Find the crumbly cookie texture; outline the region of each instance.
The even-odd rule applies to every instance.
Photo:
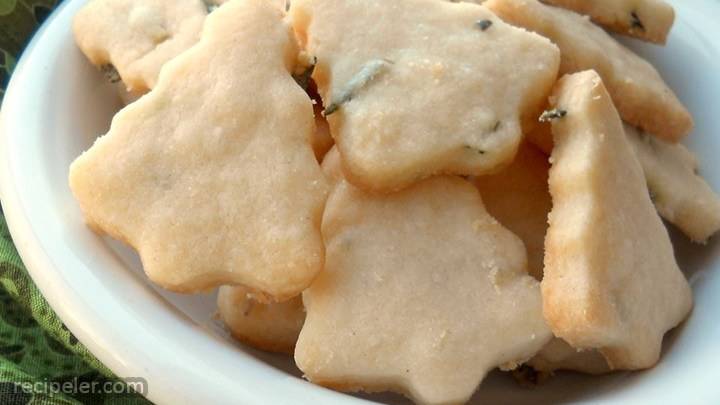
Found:
[[[602,355],[596,350],[577,350],[569,345],[561,339],[554,338],[534,357],[530,360],[527,364],[537,371],[544,372],[552,372],[560,370],[574,371],[583,373],[596,375],[605,374],[611,372],[607,362]]]
[[[342,156],[348,180],[363,189],[384,192],[398,190],[433,174],[484,174],[512,161],[521,139],[521,121],[535,119],[557,75],[560,51],[544,37],[505,24],[486,8],[475,4],[446,2],[434,0],[405,0],[390,2],[379,0],[292,0],[290,13],[296,32],[310,55],[318,59],[313,76],[323,100],[331,131]]]
[[[223,285],[244,285],[269,299],[286,300],[303,292],[322,268],[324,249],[320,234],[320,222],[328,187],[308,141],[315,127],[311,101],[291,76],[298,52],[290,27],[283,20],[283,12],[265,0],[230,0],[209,16],[201,42],[166,65],[154,90],[120,111],[114,118],[109,132],[78,158],[70,167],[70,186],[90,225],[137,248],[149,279],[170,290],[189,293]]]
[[[642,133],[633,127],[625,124],[625,132],[642,166],[652,200],[661,216],[676,226],[693,241],[703,243],[720,229],[720,198],[698,173],[698,160],[684,145],[668,143],[646,134]]]
[[[460,178],[439,176],[422,181],[398,193],[383,195],[364,192],[340,178],[329,198],[323,220],[323,235],[327,249],[325,269],[303,296],[308,314],[295,350],[295,362],[311,382],[346,391],[398,391],[423,404],[463,403],[472,395],[488,371],[499,366],[510,370],[533,356],[552,337],[543,318],[539,283],[526,273],[526,257],[522,242],[485,211],[479,194],[472,184]]]
[[[595,22],[615,32],[659,44],[665,44],[669,33],[674,23],[675,15],[673,7],[665,1],[657,0],[541,0],[546,3],[569,9],[588,16]]]
[[[658,361],[664,334],[677,325],[687,316],[692,306],[692,293],[676,262],[668,234],[650,199],[641,167],[625,134],[621,121],[599,76],[592,70],[564,77],[558,84],[552,99],[556,117],[553,121],[554,146],[549,181],[553,204],[546,241],[545,273],[542,285],[545,317],[555,335],[577,349],[598,349],[606,359],[611,369],[639,369],[651,367]]]
[[[206,6],[202,0],[90,0],[74,17],[73,29],[76,42],[82,51],[93,64],[109,70],[115,69],[121,78],[130,93],[142,93],[154,87],[162,67],[166,62],[188,49],[199,40],[207,12]]]
[[[217,302],[219,316],[233,336],[240,341],[264,351],[292,354],[305,318],[304,307],[300,296],[291,299],[280,303],[270,303],[259,301],[249,289],[239,286],[224,286],[219,289]]]
[[[691,115],[668,86],[654,67],[649,63],[622,45],[601,28],[592,23],[588,18],[571,11],[556,7],[544,5],[536,0],[488,0],[484,4],[508,22],[531,30],[547,37],[561,49],[561,74],[571,73],[592,69],[598,72],[606,86],[622,118],[626,121],[665,140],[676,142],[689,134],[693,127],[693,120]]]
[[[547,156],[530,144],[524,143],[520,148],[514,162],[497,174],[477,177],[474,182],[480,192],[487,211],[503,225],[518,236],[524,243],[527,249],[529,273],[538,280],[542,280],[544,255],[544,241],[547,228],[548,215],[552,207],[552,203],[548,187],[548,173],[550,165]]]

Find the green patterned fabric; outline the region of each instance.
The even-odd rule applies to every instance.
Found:
[[[150,403],[138,394],[131,393],[111,394],[112,389],[76,389],[80,387],[104,387],[123,386],[72,334],[55,314],[32,281],[19,257],[7,228],[4,216],[0,212],[0,405],[51,404],[145,404]],[[0,97],[2,97],[18,56],[36,28],[50,13],[56,4],[56,0],[0,0]]]

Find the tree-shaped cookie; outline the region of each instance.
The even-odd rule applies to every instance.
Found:
[[[621,121],[599,76],[592,70],[564,77],[559,83],[552,98],[554,109],[545,115],[556,117],[553,122],[554,146],[549,181],[553,205],[546,241],[545,273],[542,283],[545,317],[556,336],[563,339],[576,349],[598,349],[606,359],[611,369],[637,369],[651,367],[658,361],[664,334],[677,325],[686,317],[692,306],[691,290],[675,259],[672,245],[667,232],[650,199],[641,167],[625,134]]]
[[[436,174],[480,174],[489,172],[512,160],[521,139],[521,118],[531,118],[545,100],[557,74],[559,51],[546,39],[504,23],[484,7],[476,4],[426,0],[292,0],[290,12],[298,36],[316,62],[313,76],[324,102],[326,115],[341,154],[349,181],[366,189],[385,191],[398,190],[420,179]]]
[[[194,292],[226,284],[241,284],[281,301],[295,296],[307,287],[322,267],[324,250],[319,230],[327,185],[308,142],[315,127],[311,101],[291,76],[298,52],[290,27],[283,20],[283,12],[266,0],[232,0],[209,15],[201,42],[166,65],[154,90],[116,114],[110,130],[70,166],[70,185],[90,225],[137,248],[149,279],[166,288],[181,292]]]

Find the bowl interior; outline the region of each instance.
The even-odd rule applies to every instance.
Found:
[[[290,358],[262,353],[234,342],[215,317],[215,293],[192,296],[174,294],[158,288],[147,281],[136,253],[118,242],[95,235],[85,225],[67,184],[68,165],[100,135],[107,131],[112,115],[122,106],[116,92],[75,48],[70,29],[71,18],[83,0],[66,2],[32,44],[18,68],[3,109],[4,162],[3,195],[6,213],[22,255],[41,289],[72,331],[120,376],[143,376],[149,380],[150,398],[160,402],[243,398],[248,402],[267,403],[269,397],[281,402],[335,403],[358,400],[304,383]],[[713,338],[720,335],[720,325],[714,320],[713,311],[720,303],[720,248],[715,238],[706,246],[693,245],[675,230],[671,230],[676,254],[695,291],[696,306],[690,319],[666,338],[664,359],[653,370],[636,373],[618,373],[600,378],[564,373],[532,390],[519,387],[507,374],[495,372],[484,382],[472,402],[527,404],[591,400],[620,402],[629,400],[668,401],[691,389],[701,397],[713,389],[712,374],[699,365],[719,354]],[[702,173],[715,190],[720,190],[720,166],[713,154],[720,149],[720,140],[714,135],[720,128],[720,118],[713,105],[720,88],[720,47],[714,40],[720,32],[708,17],[720,8],[708,1],[674,2],[679,16],[669,44],[664,48],[623,39],[634,50],[650,59],[695,115],[697,126],[687,143],[699,156]],[[408,403],[396,395],[369,395],[362,398],[391,403]]]

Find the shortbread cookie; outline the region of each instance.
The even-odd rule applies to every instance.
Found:
[[[663,335],[686,317],[692,306],[691,291],[676,262],[668,234],[649,197],[642,169],[624,132],[621,121],[599,76],[592,70],[564,77],[559,83],[552,98],[554,110],[553,133],[555,142],[549,179],[553,204],[546,241],[545,273],[542,285],[545,317],[556,336],[563,339],[576,349],[598,349],[606,359],[611,369],[639,369],[652,367],[659,359]]]
[[[542,316],[541,300],[538,282],[525,273],[526,259],[522,242],[485,211],[479,194],[472,184],[459,178],[440,176],[423,181],[398,193],[388,195],[368,194],[341,179],[331,194],[323,218],[323,235],[327,248],[325,269],[303,296],[308,315],[296,346],[295,359],[298,366],[311,382],[346,391],[372,391],[391,390],[406,394],[419,403],[430,404],[462,403],[471,396],[487,372],[498,366],[511,369],[533,356],[552,337]]]
[[[479,190],[488,213],[498,220],[501,224],[521,238],[527,248],[529,273],[537,279],[542,281],[544,253],[544,241],[547,228],[548,215],[552,207],[551,199],[548,188],[548,174],[549,166],[548,157],[531,145],[524,143],[520,148],[514,162],[498,174],[479,177],[474,181]]]
[[[235,338],[258,349],[273,352],[292,354],[305,317],[304,309],[301,297],[296,297],[281,303],[264,303],[255,298],[252,292],[246,288],[240,287],[223,286],[219,289],[218,298],[218,309],[220,317]]]
[[[658,0],[542,0],[546,3],[572,10],[581,14],[587,15],[595,22],[615,32],[627,35],[658,44],[665,44],[669,32],[673,25],[675,16],[673,7],[664,1]]]
[[[324,250],[320,234],[320,221],[328,187],[308,142],[314,127],[311,101],[291,76],[298,51],[290,28],[283,20],[283,12],[264,0],[231,0],[209,16],[201,43],[167,64],[155,89],[114,116],[111,129],[71,165],[70,186],[91,225],[137,248],[149,279],[164,287],[177,292],[194,292],[222,285],[244,285],[278,300],[290,299],[306,289],[322,267]]]
[[[534,357],[527,364],[537,371],[546,372],[553,372],[559,370],[575,371],[583,373],[596,375],[609,373],[611,371],[606,361],[600,353],[596,350],[590,350],[580,351],[572,347],[561,339],[554,338]]]
[[[667,143],[641,132],[626,124],[625,131],[642,166],[652,200],[661,216],[676,226],[693,241],[703,243],[720,229],[720,198],[698,173],[698,163],[696,158],[684,145]]]
[[[114,66],[129,91],[142,93],[155,86],[161,67],[168,61],[186,50],[199,40],[204,21],[207,14],[206,6],[202,0],[90,0],[75,16],[73,27],[76,42],[82,51],[95,66]]]
[[[364,189],[386,191],[400,189],[430,175],[442,173],[477,175],[487,173],[512,160],[521,139],[521,118],[531,119],[544,101],[556,77],[559,60],[559,50],[546,39],[504,23],[483,6],[466,3],[452,3],[434,0],[405,0],[390,2],[379,0],[292,0],[290,12],[297,34],[309,53],[318,59],[313,76],[323,100],[331,130],[343,159],[348,180]]]
[[[596,70],[602,78],[622,118],[626,121],[666,140],[676,142],[688,134],[693,127],[693,120],[690,114],[663,80],[655,68],[649,63],[622,45],[602,29],[591,22],[585,17],[564,9],[545,5],[536,0],[488,0],[484,4],[508,22],[524,27],[547,37],[560,47],[562,57],[560,73],[571,73],[591,69]]]

